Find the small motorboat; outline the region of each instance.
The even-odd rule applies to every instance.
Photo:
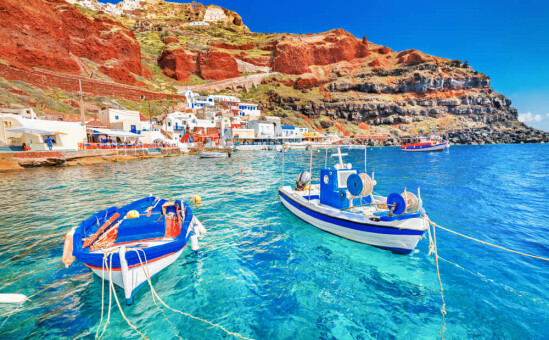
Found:
[[[373,172],[371,178],[366,172],[366,163],[363,171],[343,162],[340,146],[337,153],[333,155],[339,157],[339,161],[334,167],[320,170],[320,184],[312,184],[310,171],[303,171],[298,177],[295,187],[287,186],[280,187],[278,191],[282,204],[298,217],[322,230],[348,239],[386,249],[399,253],[410,253],[428,229],[425,212],[422,208],[422,203],[419,187],[417,196],[411,192],[404,190],[403,194],[393,193],[385,197],[372,193],[376,183]],[[311,170],[312,168],[312,151],[311,153]],[[366,148],[364,148],[366,161]]]
[[[72,228],[65,238],[63,261],[68,267],[75,258],[82,262],[101,278],[109,280],[123,289],[127,304],[131,304],[136,293],[147,280],[177,260],[190,239],[193,250],[198,250],[198,237],[206,231],[188,205],[180,200],[170,201],[152,196],[138,200],[120,208],[112,207],[97,213],[85,220],[76,227]]]
[[[439,135],[434,134],[429,137],[421,136],[413,136],[403,137],[401,140],[401,150],[410,152],[429,151],[434,151],[438,152],[442,151],[446,148],[450,148],[450,144],[446,141],[444,141]]]
[[[203,152],[199,152],[196,154],[200,157],[198,158],[223,158],[230,157],[230,153],[224,152],[209,151],[205,151]]]

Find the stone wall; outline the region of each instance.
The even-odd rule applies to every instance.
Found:
[[[140,100],[141,95],[145,96],[146,100],[158,100],[170,98],[179,100],[186,101],[185,97],[181,95],[173,95],[148,91],[142,89],[138,87],[111,82],[60,73],[36,68],[28,69],[16,68],[0,63],[0,77],[9,80],[19,80],[43,89],[48,88],[55,88],[74,93],[79,93],[79,79],[81,82],[84,95],[93,96],[108,96],[136,101]]]

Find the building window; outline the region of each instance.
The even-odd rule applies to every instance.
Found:
[[[171,126],[171,122],[168,122],[168,126]]]
[[[117,114],[115,117],[115,120],[119,120],[119,116]]]

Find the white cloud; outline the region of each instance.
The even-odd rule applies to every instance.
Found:
[[[527,123],[530,122],[541,122],[544,118],[542,115],[538,114],[535,115],[530,112],[526,112],[528,113],[523,113],[518,115],[518,120],[521,122]],[[548,118],[549,118],[549,113],[545,115],[547,119]]]

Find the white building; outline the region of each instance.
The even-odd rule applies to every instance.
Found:
[[[227,19],[227,17],[223,9],[215,6],[209,5],[206,9],[206,10],[203,21],[216,22],[223,21]]]
[[[24,118],[20,115],[8,114],[0,115],[0,146],[15,146],[20,147],[23,143],[33,151],[42,151],[49,150],[46,140],[48,137],[52,142],[52,150],[59,151],[74,150],[78,150],[78,144],[86,142],[86,130],[80,123]]]
[[[240,103],[238,107],[239,111],[238,111],[240,116],[258,117],[261,115],[261,111],[258,108],[258,104],[250,103]]]
[[[248,129],[253,129],[256,138],[271,138],[275,137],[275,125],[273,122],[264,120],[252,120],[247,123]]]
[[[224,95],[214,95],[202,96],[199,94],[192,91],[189,86],[182,94],[186,97],[187,101],[187,108],[199,108],[212,107],[219,103],[224,101],[231,102],[240,102],[240,99],[234,96]]]
[[[4,108],[0,109],[0,114],[12,114],[21,116],[23,118],[36,119],[38,118],[36,114],[33,109],[33,108],[28,107],[30,108],[20,109],[8,109]]]
[[[282,137],[296,137],[301,135],[299,133],[295,126],[291,126],[283,125],[282,128]]]
[[[142,129],[142,124],[140,118],[140,113],[136,111],[107,108],[100,111],[99,114],[99,121],[110,129],[114,129],[128,131],[134,133],[139,133]]]
[[[162,128],[173,140],[180,140],[183,135],[191,132],[196,128],[214,128],[217,126],[216,122],[215,117],[211,119],[198,119],[195,114],[190,113],[174,112],[167,115]]]
[[[194,21],[189,23],[189,26],[204,26],[206,27],[211,26],[209,24],[203,21]]]
[[[304,128],[296,127],[297,132],[298,136],[302,136],[307,133],[309,132],[308,128]]]
[[[139,9],[143,8],[142,7],[142,3],[146,2],[144,1],[146,0],[125,0],[117,4],[117,8],[118,7],[123,11],[131,11]]]

